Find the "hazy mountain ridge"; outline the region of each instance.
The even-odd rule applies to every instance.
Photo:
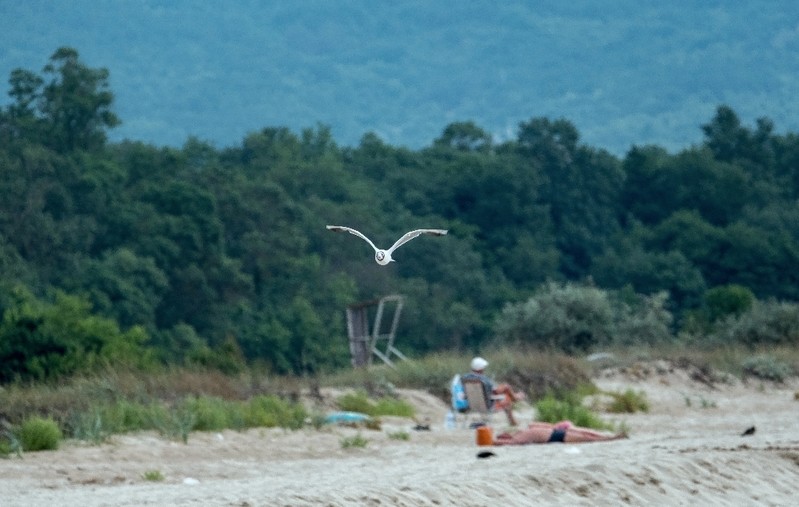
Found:
[[[118,113],[123,122],[111,138],[131,138],[157,144],[181,145],[190,134],[220,145],[237,144],[246,133],[268,126],[287,126],[295,130],[321,123],[330,125],[337,143],[355,145],[363,134],[373,131],[389,143],[418,147],[431,143],[449,122],[470,120],[499,137],[514,136],[517,124],[537,115],[574,121],[586,142],[621,154],[632,144],[656,143],[674,150],[702,138],[699,127],[720,103],[730,104],[746,122],[765,115],[774,120],[779,130],[799,128],[799,6],[794,2],[771,2],[772,6],[693,2],[693,7],[616,2],[610,6],[584,1],[569,4],[516,2],[449,5],[410,0],[386,5],[369,2],[219,2],[161,1],[52,4],[38,0],[18,3],[2,0],[0,72],[5,80],[17,66],[39,72],[53,51],[60,45],[75,46],[88,66],[109,68]]]

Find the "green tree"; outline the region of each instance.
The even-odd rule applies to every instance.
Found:
[[[718,245],[723,239],[724,230],[707,222],[696,211],[680,210],[671,215],[656,226],[647,230],[642,239],[647,248],[654,251],[679,251],[693,263],[699,266],[705,266],[707,261],[718,254]]]
[[[799,195],[799,173],[796,169],[799,165],[799,136],[795,133],[789,133],[784,136],[776,138],[774,142],[775,156],[775,170],[776,178],[775,185],[783,191],[784,198],[789,199],[796,199]]]
[[[36,106],[41,92],[41,88],[44,82],[42,78],[34,73],[23,69],[14,69],[9,79],[10,90],[8,94],[14,101],[0,116],[0,138],[7,142],[18,141],[23,139],[32,140],[39,140],[40,119],[36,115]]]
[[[623,214],[620,218],[622,222],[629,225],[633,222],[638,221],[648,226],[656,224],[665,218],[676,206],[676,201],[672,192],[662,190],[670,188],[669,177],[669,172],[664,169],[670,160],[670,156],[665,149],[655,146],[637,146],[632,148],[623,161],[623,169],[625,176],[619,197],[620,208]]]
[[[593,257],[600,255],[607,246],[609,240],[619,229],[619,217],[618,201],[624,177],[619,161],[606,152],[592,149],[579,145],[579,133],[572,123],[563,119],[552,121],[545,118],[536,118],[520,124],[517,143],[519,153],[531,167],[537,168],[544,177],[542,188],[543,202],[548,207],[560,257],[560,272],[572,279],[583,277],[588,274]]]
[[[16,289],[15,301],[5,309],[0,326],[0,383],[15,380],[52,380],[83,371],[90,371],[100,366],[111,364],[120,365],[126,363],[132,366],[149,366],[152,356],[145,347],[148,336],[143,329],[134,327],[123,333],[114,321],[92,313],[90,305],[86,300],[60,292],[56,293],[52,302],[38,300],[26,289]]]
[[[112,318],[124,327],[139,325],[147,327],[152,332],[156,331],[156,312],[168,287],[168,279],[151,258],[141,258],[128,248],[122,248],[105,253],[101,259],[90,259],[84,269],[84,274],[77,279],[82,283],[76,289],[88,292],[94,308],[100,313]]]
[[[67,152],[79,149],[88,150],[102,147],[106,140],[105,129],[117,126],[120,122],[119,118],[112,112],[113,94],[108,88],[108,69],[92,69],[81,63],[77,50],[67,47],[62,47],[54,52],[44,70],[49,79],[44,86],[40,99],[39,110],[46,123],[46,142],[56,150],[62,152]]]
[[[773,134],[774,126],[773,122],[767,118],[759,118],[756,122],[756,129],[753,131],[743,126],[734,110],[727,105],[717,107],[716,116],[708,123],[701,126],[706,137],[705,144],[711,151],[717,160],[725,162],[740,162],[745,161],[762,177],[771,169],[775,161],[775,138]]]
[[[715,285],[737,284],[751,289],[759,299],[771,297],[794,299],[799,297],[799,276],[793,266],[799,265],[799,246],[796,241],[784,234],[778,234],[740,222],[725,228],[723,237],[717,246],[717,254],[705,260],[703,269],[710,284]]]
[[[108,86],[108,69],[93,69],[82,63],[76,50],[69,47],[60,47],[51,56],[48,63],[43,69],[44,77],[27,70],[15,69],[8,80],[11,87],[9,94],[14,101],[0,117],[0,133],[6,140],[25,139],[31,142],[41,143],[54,150],[63,153],[71,152],[78,149],[91,150],[102,147],[106,141],[106,129],[116,127],[121,121],[112,111],[113,96]]]
[[[280,319],[290,331],[290,343],[289,354],[292,365],[292,370],[299,373],[311,373],[318,372],[328,366],[340,366],[345,363],[346,353],[346,345],[343,340],[333,342],[329,342],[329,334],[324,327],[324,321],[310,303],[302,297],[296,297],[287,305],[281,309]]]
[[[732,108],[728,106],[718,106],[715,117],[708,123],[701,126],[706,138],[705,144],[710,148],[714,155],[719,160],[729,162],[733,161],[741,152],[745,147],[748,142],[748,131],[742,126],[739,118]]]
[[[630,216],[648,225],[656,224],[673,214],[683,211],[696,211],[705,220],[715,225],[725,225],[737,219],[741,214],[745,206],[759,196],[758,191],[751,178],[741,166],[715,160],[709,151],[700,149],[687,150],[675,156],[667,156],[660,148],[633,149],[625,161],[624,165],[627,176],[621,192],[620,201],[623,207]]]
[[[492,138],[486,131],[479,127],[472,121],[466,122],[457,122],[449,124],[444,130],[439,138],[434,141],[434,145],[447,147],[462,151],[479,151],[483,152],[491,149],[492,143]]]
[[[621,289],[628,286],[638,294],[651,295],[664,291],[669,295],[670,311],[676,311],[682,308],[698,306],[706,286],[701,270],[694,265],[680,252],[675,250],[665,251],[646,251],[639,245],[627,245],[619,249],[611,249],[597,259],[593,271],[595,280],[600,286],[612,289]]]

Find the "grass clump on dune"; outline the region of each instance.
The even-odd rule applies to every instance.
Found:
[[[359,390],[354,392],[345,394],[337,398],[336,403],[341,410],[363,413],[372,417],[387,416],[413,417],[415,412],[413,406],[406,401],[388,396],[385,396],[375,400],[370,399],[365,391]]]
[[[649,404],[643,391],[635,391],[631,389],[627,389],[622,393],[617,393],[613,392],[604,394],[609,395],[612,399],[606,408],[608,412],[615,413],[624,413],[649,412]]]
[[[60,443],[63,438],[63,435],[56,422],[49,418],[43,418],[36,415],[25,420],[14,433],[19,442],[23,451],[33,451],[54,450],[58,449]]]
[[[552,395],[548,395],[535,403],[536,413],[536,419],[545,422],[554,423],[566,420],[570,421],[577,426],[598,429],[611,429],[611,425],[605,422],[597,415],[587,408],[583,406],[578,398],[557,398]]]

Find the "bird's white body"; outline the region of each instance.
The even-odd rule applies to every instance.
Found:
[[[348,232],[366,241],[375,251],[375,260],[379,265],[384,266],[394,261],[392,254],[398,247],[411,240],[423,234],[439,236],[446,235],[448,231],[441,229],[418,229],[406,233],[389,248],[385,249],[377,248],[373,242],[367,237],[358,231],[349,227],[341,226],[327,225],[326,229],[336,232]]]

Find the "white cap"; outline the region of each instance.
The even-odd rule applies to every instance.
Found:
[[[481,371],[485,369],[488,365],[488,361],[481,357],[475,357],[471,362],[471,369],[474,371]]]

